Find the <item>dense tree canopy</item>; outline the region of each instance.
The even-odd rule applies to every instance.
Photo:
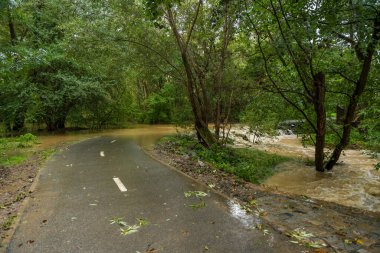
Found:
[[[307,136],[316,147],[315,162],[317,170],[331,169],[337,162],[343,149],[348,147],[351,134],[366,142],[376,143],[380,139],[379,112],[379,72],[380,6],[377,0],[358,1],[320,1],[248,0],[242,1],[220,0],[116,0],[109,1],[62,0],[0,0],[0,120],[5,132],[20,132],[45,128],[50,131],[71,127],[90,128],[121,127],[132,122],[151,123],[193,123],[199,140],[204,146],[223,145],[227,142],[230,124],[242,122],[259,132],[274,132],[282,120],[298,120],[302,126],[298,133]],[[326,147],[326,138],[335,140],[330,144],[331,154]]]

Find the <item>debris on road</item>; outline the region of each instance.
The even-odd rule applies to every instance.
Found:
[[[187,191],[183,193],[185,194],[183,195],[187,198],[188,198],[192,196],[198,197],[199,198],[207,196],[208,194],[204,192],[200,191]]]
[[[111,223],[109,224],[116,224],[120,226],[121,235],[128,235],[137,232],[140,228],[149,224],[149,221],[143,218],[136,218],[136,219],[138,222],[138,224],[130,225],[126,224],[128,223],[124,221],[123,218],[118,218],[116,217],[110,220]]]

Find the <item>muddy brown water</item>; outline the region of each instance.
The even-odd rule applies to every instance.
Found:
[[[152,145],[158,140],[162,137],[166,135],[175,134],[178,130],[175,126],[169,125],[138,125],[134,128],[128,129],[114,129],[106,130],[99,132],[80,131],[46,135],[41,135],[37,137],[41,143],[36,147],[42,149],[57,147],[62,144],[69,143],[73,143],[91,138],[95,138],[101,136],[128,137],[136,141],[139,145],[144,146]]]
[[[307,166],[300,160],[307,158],[313,159],[313,147],[303,147],[296,136],[280,136],[276,141],[255,145],[254,147],[274,153],[286,155],[299,158],[292,161],[279,165],[279,172],[264,182],[264,185],[275,188],[278,190],[294,194],[299,194],[318,199],[377,212],[380,212],[380,172],[373,169],[374,165],[380,160],[371,158],[368,154],[364,154],[364,151],[356,150],[349,150],[345,151],[340,164],[334,168],[332,172],[324,173],[316,173],[312,166]],[[141,146],[147,146],[152,145],[163,136],[173,134],[180,130],[172,125],[156,125],[152,126],[144,125],[138,125],[134,128],[130,129],[120,129],[108,130],[94,133],[84,132],[39,136],[40,143],[37,148],[40,149],[52,148],[65,143],[70,143],[100,136],[125,136],[133,139]]]
[[[348,206],[355,207],[371,211],[380,212],[380,171],[374,170],[374,165],[378,163],[380,159],[371,157],[366,151],[360,150],[346,150],[343,155],[339,164],[331,172],[323,173],[316,172],[312,166],[308,166],[299,160],[307,158],[312,159],[314,152],[313,147],[303,147],[296,136],[281,136],[275,143],[269,144],[260,144],[258,148],[276,153],[300,158],[300,159],[279,165],[280,172],[276,174],[264,182],[265,185],[276,188],[281,191],[295,194],[299,194],[318,199],[337,203]]]

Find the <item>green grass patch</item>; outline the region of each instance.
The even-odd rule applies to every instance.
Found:
[[[5,166],[13,166],[21,164],[26,161],[29,156],[30,150],[34,145],[38,143],[37,137],[31,134],[26,134],[18,137],[6,138],[0,138],[0,165]]]
[[[164,137],[159,142],[164,145],[169,145],[176,150],[174,151],[181,154],[189,154],[205,162],[211,163],[213,167],[220,169],[235,175],[247,181],[254,183],[260,183],[275,173],[277,165],[291,159],[287,157],[281,156],[250,148],[241,148],[237,149],[229,147],[223,147],[215,146],[209,149],[205,148],[201,145],[193,138],[189,136],[172,136],[168,137]]]
[[[15,215],[11,215],[13,216],[9,216],[4,222],[1,226],[2,230],[9,230],[11,227],[13,223],[17,216]]]
[[[46,150],[45,150],[40,153],[40,157],[44,160],[46,160],[53,155],[56,151],[55,149],[48,149]]]
[[[16,155],[1,157],[0,160],[0,165],[7,166],[15,166],[23,163],[27,159],[27,155],[25,154],[18,154],[20,155]]]

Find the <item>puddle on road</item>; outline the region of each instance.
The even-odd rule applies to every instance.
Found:
[[[237,203],[231,200],[229,200],[228,199],[227,204],[229,208],[229,212],[231,215],[233,217],[240,221],[245,227],[250,229],[254,227],[258,224],[261,222],[257,219],[255,219],[255,216],[250,214],[247,214],[246,210],[245,210]]]
[[[372,158],[359,150],[347,150],[341,158],[342,163],[335,167],[331,172],[323,173],[316,172],[313,167],[310,167],[299,161],[288,162],[281,165],[282,172],[276,174],[263,183],[266,185],[280,190],[286,192],[305,195],[314,198],[373,211],[380,212],[380,171],[374,170],[374,164],[378,163],[379,159]],[[261,144],[260,148],[271,152],[275,152],[279,154],[288,155],[305,158],[312,158],[314,154],[312,147],[304,148],[295,136],[281,136],[279,140],[274,144]]]

